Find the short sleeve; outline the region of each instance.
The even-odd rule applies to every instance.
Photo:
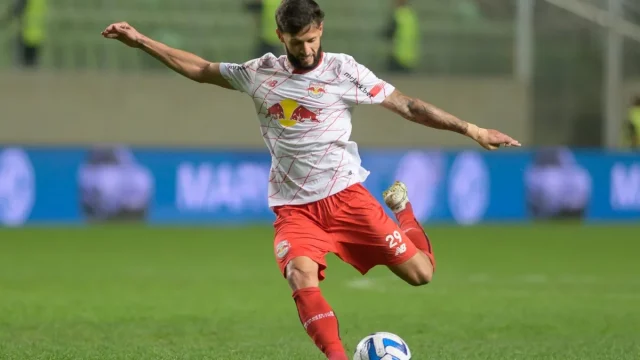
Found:
[[[342,99],[346,102],[356,104],[380,104],[395,90],[394,86],[379,78],[369,69],[365,66],[356,62],[353,58],[348,57],[342,67],[341,76],[343,79],[342,84],[345,92]]]
[[[254,59],[241,64],[233,63],[220,63],[220,70],[221,74],[231,85],[235,90],[249,94],[254,84],[258,61],[260,59]]]

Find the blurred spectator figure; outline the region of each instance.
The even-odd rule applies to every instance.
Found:
[[[408,4],[408,0],[395,0],[394,10],[390,24],[386,32],[386,37],[392,40],[392,51],[387,69],[392,72],[410,73],[416,70],[419,61],[420,45],[420,31],[418,17],[415,10]]]
[[[267,53],[272,53],[277,56],[282,55],[283,52],[281,43],[276,33],[277,26],[275,16],[276,10],[281,1],[282,0],[253,0],[250,2],[246,3],[247,10],[255,14],[258,24],[259,34],[255,57],[260,57]]]
[[[45,36],[47,4],[47,0],[13,0],[12,4],[0,22],[3,27],[7,25],[14,19],[18,21],[19,25],[19,32],[17,42],[19,57],[19,62],[21,66],[29,68],[36,68],[41,53],[41,49]]]
[[[632,149],[636,150],[640,150],[640,95],[635,97],[629,111],[627,124],[628,126],[628,134],[629,144]]]
[[[153,194],[153,179],[150,171],[136,161],[129,149],[122,147],[96,147],[89,151],[86,161],[79,170],[79,181],[80,205],[84,214],[90,222],[129,221],[144,221],[147,217]]]
[[[527,204],[529,211],[537,219],[579,219],[583,218],[591,197],[592,189],[592,183],[589,173],[578,163],[570,150],[566,148],[546,148],[536,152],[531,167],[525,172],[525,181]]]

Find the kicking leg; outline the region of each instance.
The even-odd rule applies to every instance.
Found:
[[[318,348],[326,355],[329,360],[348,360],[347,356],[339,335],[339,326],[337,318],[331,307],[324,298],[319,287],[319,265],[309,257],[299,256],[290,260],[286,266],[286,277],[293,292],[293,297],[297,307],[301,323]]]
[[[411,204],[408,199],[408,195],[406,185],[401,182],[396,182],[382,194],[386,204],[394,213],[400,225],[401,229],[409,239],[420,251],[407,261],[399,265],[389,267],[393,272],[407,282],[415,286],[427,284],[431,281],[435,267],[435,260],[432,247],[429,239],[422,227],[415,217]]]
[[[418,252],[408,260],[398,265],[389,265],[388,268],[395,274],[403,280],[413,286],[420,286],[428,284],[432,280],[433,274],[433,266],[428,256],[422,252]]]

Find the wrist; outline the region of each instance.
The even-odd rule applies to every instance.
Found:
[[[478,141],[481,128],[480,129],[477,125],[470,123],[468,123],[467,129],[465,135],[471,138],[476,141]]]
[[[135,44],[136,43],[138,48],[144,48],[148,46],[149,42],[149,38],[148,38],[143,35],[139,35],[135,40]]]

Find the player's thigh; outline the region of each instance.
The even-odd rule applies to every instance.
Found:
[[[384,210],[381,204],[371,196],[361,196],[361,200],[352,202],[357,206],[350,206],[347,217],[343,221],[354,221],[354,230],[347,233],[350,234],[347,246],[366,244],[367,248],[357,253],[354,259],[357,265],[364,268],[380,265],[385,265],[395,274],[408,283],[415,286],[424,285],[431,281],[433,273],[433,260],[430,256],[419,250],[411,240],[400,227]]]
[[[387,221],[381,217],[377,217],[381,222],[367,222],[363,218],[360,226],[343,233],[344,242],[340,242],[341,249],[338,256],[364,274],[377,265],[385,265],[396,275],[411,285],[418,286],[427,284],[431,281],[433,273],[432,259],[426,254],[418,250],[402,230],[389,217]]]
[[[336,212],[332,228],[339,244],[340,248],[339,256],[345,261],[357,268],[360,272],[364,273],[374,266],[379,265],[393,266],[401,264],[409,260],[418,252],[415,246],[409,239],[396,222],[391,219],[377,200],[367,193],[362,191],[350,199],[348,205]]]
[[[376,224],[363,222],[358,225],[354,225],[351,229],[342,231],[339,236],[339,242],[340,250],[337,255],[344,261],[350,264],[364,274],[373,267],[378,265],[395,266],[406,263],[416,255],[418,251],[413,243],[409,240],[401,229],[394,224],[385,222]]]
[[[325,257],[328,252],[335,252],[335,247],[330,236],[322,229],[304,212],[288,211],[281,210],[276,212],[277,218],[274,224],[275,231],[274,242],[274,254],[280,270],[282,274],[286,279],[291,272],[303,273],[308,276],[310,272],[314,272],[313,276],[320,281],[324,279],[324,271],[326,268],[326,262]]]

